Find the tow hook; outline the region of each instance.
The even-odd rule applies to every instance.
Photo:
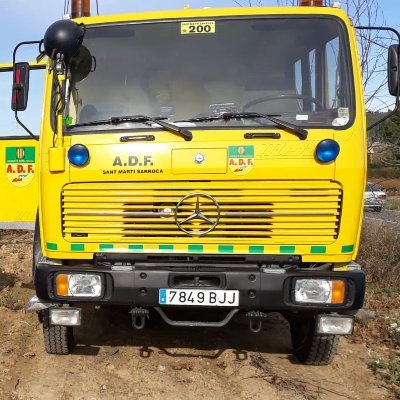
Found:
[[[134,308],[129,311],[132,317],[132,325],[135,329],[140,330],[144,329],[146,321],[146,317],[148,320],[149,316],[149,312],[147,309],[141,308]]]
[[[249,319],[249,330],[254,333],[258,333],[261,331],[262,327],[263,319],[264,321],[267,317],[269,315],[265,313],[260,311],[253,310],[248,312],[247,311],[246,315]]]

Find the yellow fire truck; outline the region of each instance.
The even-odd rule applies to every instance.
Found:
[[[331,7],[295,7],[204,9],[76,18],[59,21],[50,26],[40,44],[41,57],[47,55],[39,145],[9,142],[3,152],[7,180],[20,185],[39,178],[38,212],[35,227],[33,276],[36,292],[27,309],[38,312],[43,325],[45,348],[51,354],[67,354],[73,346],[73,327],[85,322],[81,304],[120,306],[130,312],[134,328],[143,329],[153,309],[169,324],[177,326],[221,327],[241,312],[248,320],[250,331],[259,332],[269,312],[280,312],[290,324],[294,354],[304,363],[318,365],[331,363],[340,335],[353,333],[353,313],[363,305],[365,277],[355,261],[360,237],[366,170],[366,121],[355,30],[344,11]],[[13,62],[13,108],[16,116],[27,107],[30,64]],[[389,84],[391,93],[399,95],[398,45],[390,47]],[[191,320],[179,318],[181,310],[190,310]]]

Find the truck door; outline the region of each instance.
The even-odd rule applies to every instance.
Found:
[[[38,160],[39,142],[31,137],[16,121],[11,106],[12,80],[13,74],[12,65],[0,65],[0,229],[33,229],[38,205]],[[39,135],[42,111],[42,104],[45,66],[31,63],[29,102],[26,111],[18,115],[23,122],[35,135]]]

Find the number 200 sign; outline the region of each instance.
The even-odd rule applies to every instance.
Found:
[[[215,21],[195,21],[191,22],[182,22],[181,25],[181,34],[194,34],[211,33],[215,33]]]

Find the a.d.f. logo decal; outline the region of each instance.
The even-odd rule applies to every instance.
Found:
[[[234,174],[239,175],[244,175],[248,173],[253,168],[254,164],[254,146],[228,146],[228,164],[229,168]]]
[[[35,147],[6,147],[5,151],[6,151],[5,157],[6,165],[6,174],[8,179],[12,184],[16,186],[21,187],[25,186],[31,183],[34,177],[35,173]]]

